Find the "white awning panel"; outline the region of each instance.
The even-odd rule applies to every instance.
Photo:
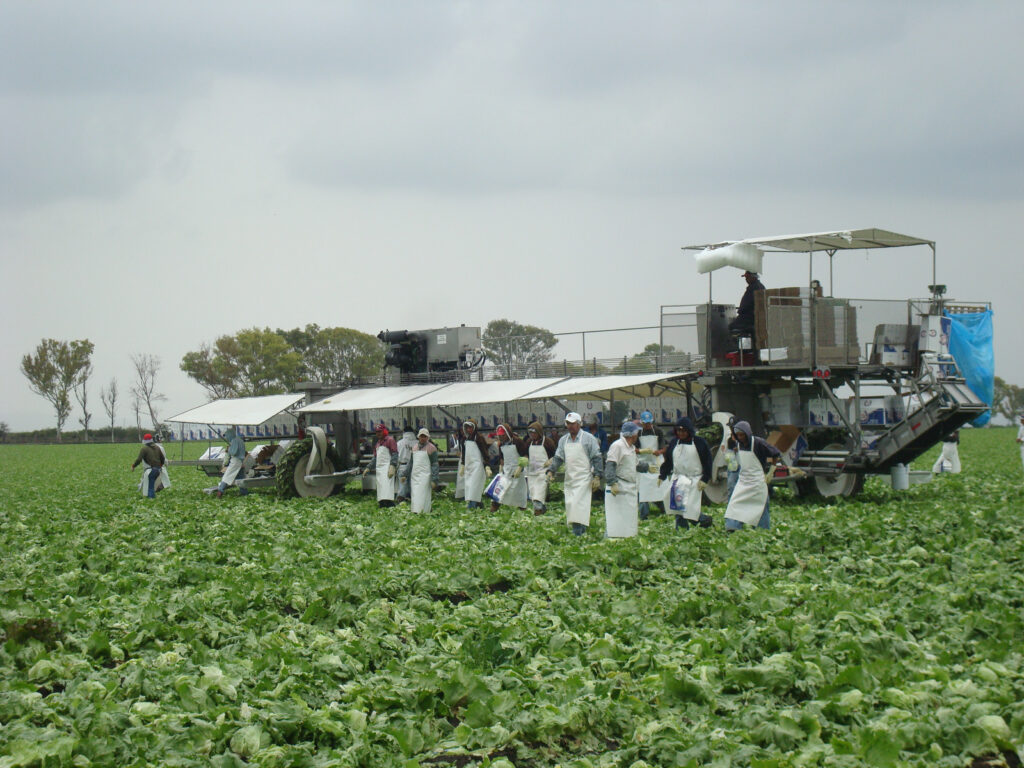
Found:
[[[177,423],[208,424],[250,426],[261,425],[283,411],[290,409],[304,399],[303,394],[287,394],[217,400],[170,417],[165,421]]]
[[[451,406],[506,402],[530,399],[534,393],[551,385],[564,381],[564,377],[510,380],[496,380],[481,382],[457,382],[405,404],[412,407],[421,406]]]
[[[407,405],[411,401],[447,386],[440,383],[391,387],[361,388],[346,390],[299,409],[300,413],[329,413],[369,409],[397,408]]]
[[[613,375],[593,377],[575,377],[553,385],[533,394],[530,398],[576,398],[608,400],[636,397],[647,397],[665,394],[680,394],[686,390],[681,384],[669,383],[670,379],[681,377],[680,372],[627,375]]]
[[[749,244],[773,249],[777,251],[798,252],[896,247],[919,245],[934,245],[934,241],[896,233],[876,228],[848,230],[758,238],[688,246],[684,246],[682,250],[694,250],[715,249],[737,244]]]

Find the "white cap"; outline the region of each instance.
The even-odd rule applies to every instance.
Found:
[[[574,412],[570,412],[566,414],[564,421],[567,423],[582,423],[582,419],[579,413]]]
[[[426,436],[429,438],[430,434],[427,428],[426,429],[425,427],[420,429],[417,433],[417,437],[422,436]]]

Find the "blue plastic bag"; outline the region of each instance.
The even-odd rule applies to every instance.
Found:
[[[980,313],[944,314],[951,319],[949,338],[949,348],[967,384],[974,394],[990,406],[993,402],[994,392],[994,361],[992,311],[988,310]],[[981,427],[987,424],[991,418],[990,409],[971,422],[974,427]]]

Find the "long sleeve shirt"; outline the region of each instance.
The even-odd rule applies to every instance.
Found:
[[[131,466],[133,469],[144,461],[149,467],[161,467],[165,464],[163,455],[155,445],[151,444],[145,444],[141,446],[138,456]]]
[[[594,474],[600,476],[603,471],[603,459],[598,441],[591,433],[581,429],[574,440],[568,432],[561,437],[555,452],[550,469],[552,473],[556,472],[565,461],[565,447],[567,443],[580,444],[583,448],[590,462]]]

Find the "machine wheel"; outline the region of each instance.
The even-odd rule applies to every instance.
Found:
[[[728,500],[728,482],[725,474],[726,470],[725,453],[720,446],[715,451],[712,464],[711,482],[707,484],[704,490],[704,497],[710,504],[725,504]],[[717,480],[720,474],[722,478]]]
[[[306,483],[304,479],[312,449],[312,439],[308,437],[293,444],[279,463],[275,474],[278,493],[282,498],[303,497],[317,497],[324,498],[339,492],[341,485],[312,486]],[[338,463],[338,458],[333,446],[329,446],[328,454],[324,459],[324,465],[320,473],[325,474],[333,472]]]
[[[835,476],[817,475],[813,477],[814,487],[819,495],[826,498],[830,498],[840,496],[848,498],[854,497],[862,490],[864,482],[864,474],[845,472]],[[845,446],[838,444],[830,444],[825,450],[842,450]]]

